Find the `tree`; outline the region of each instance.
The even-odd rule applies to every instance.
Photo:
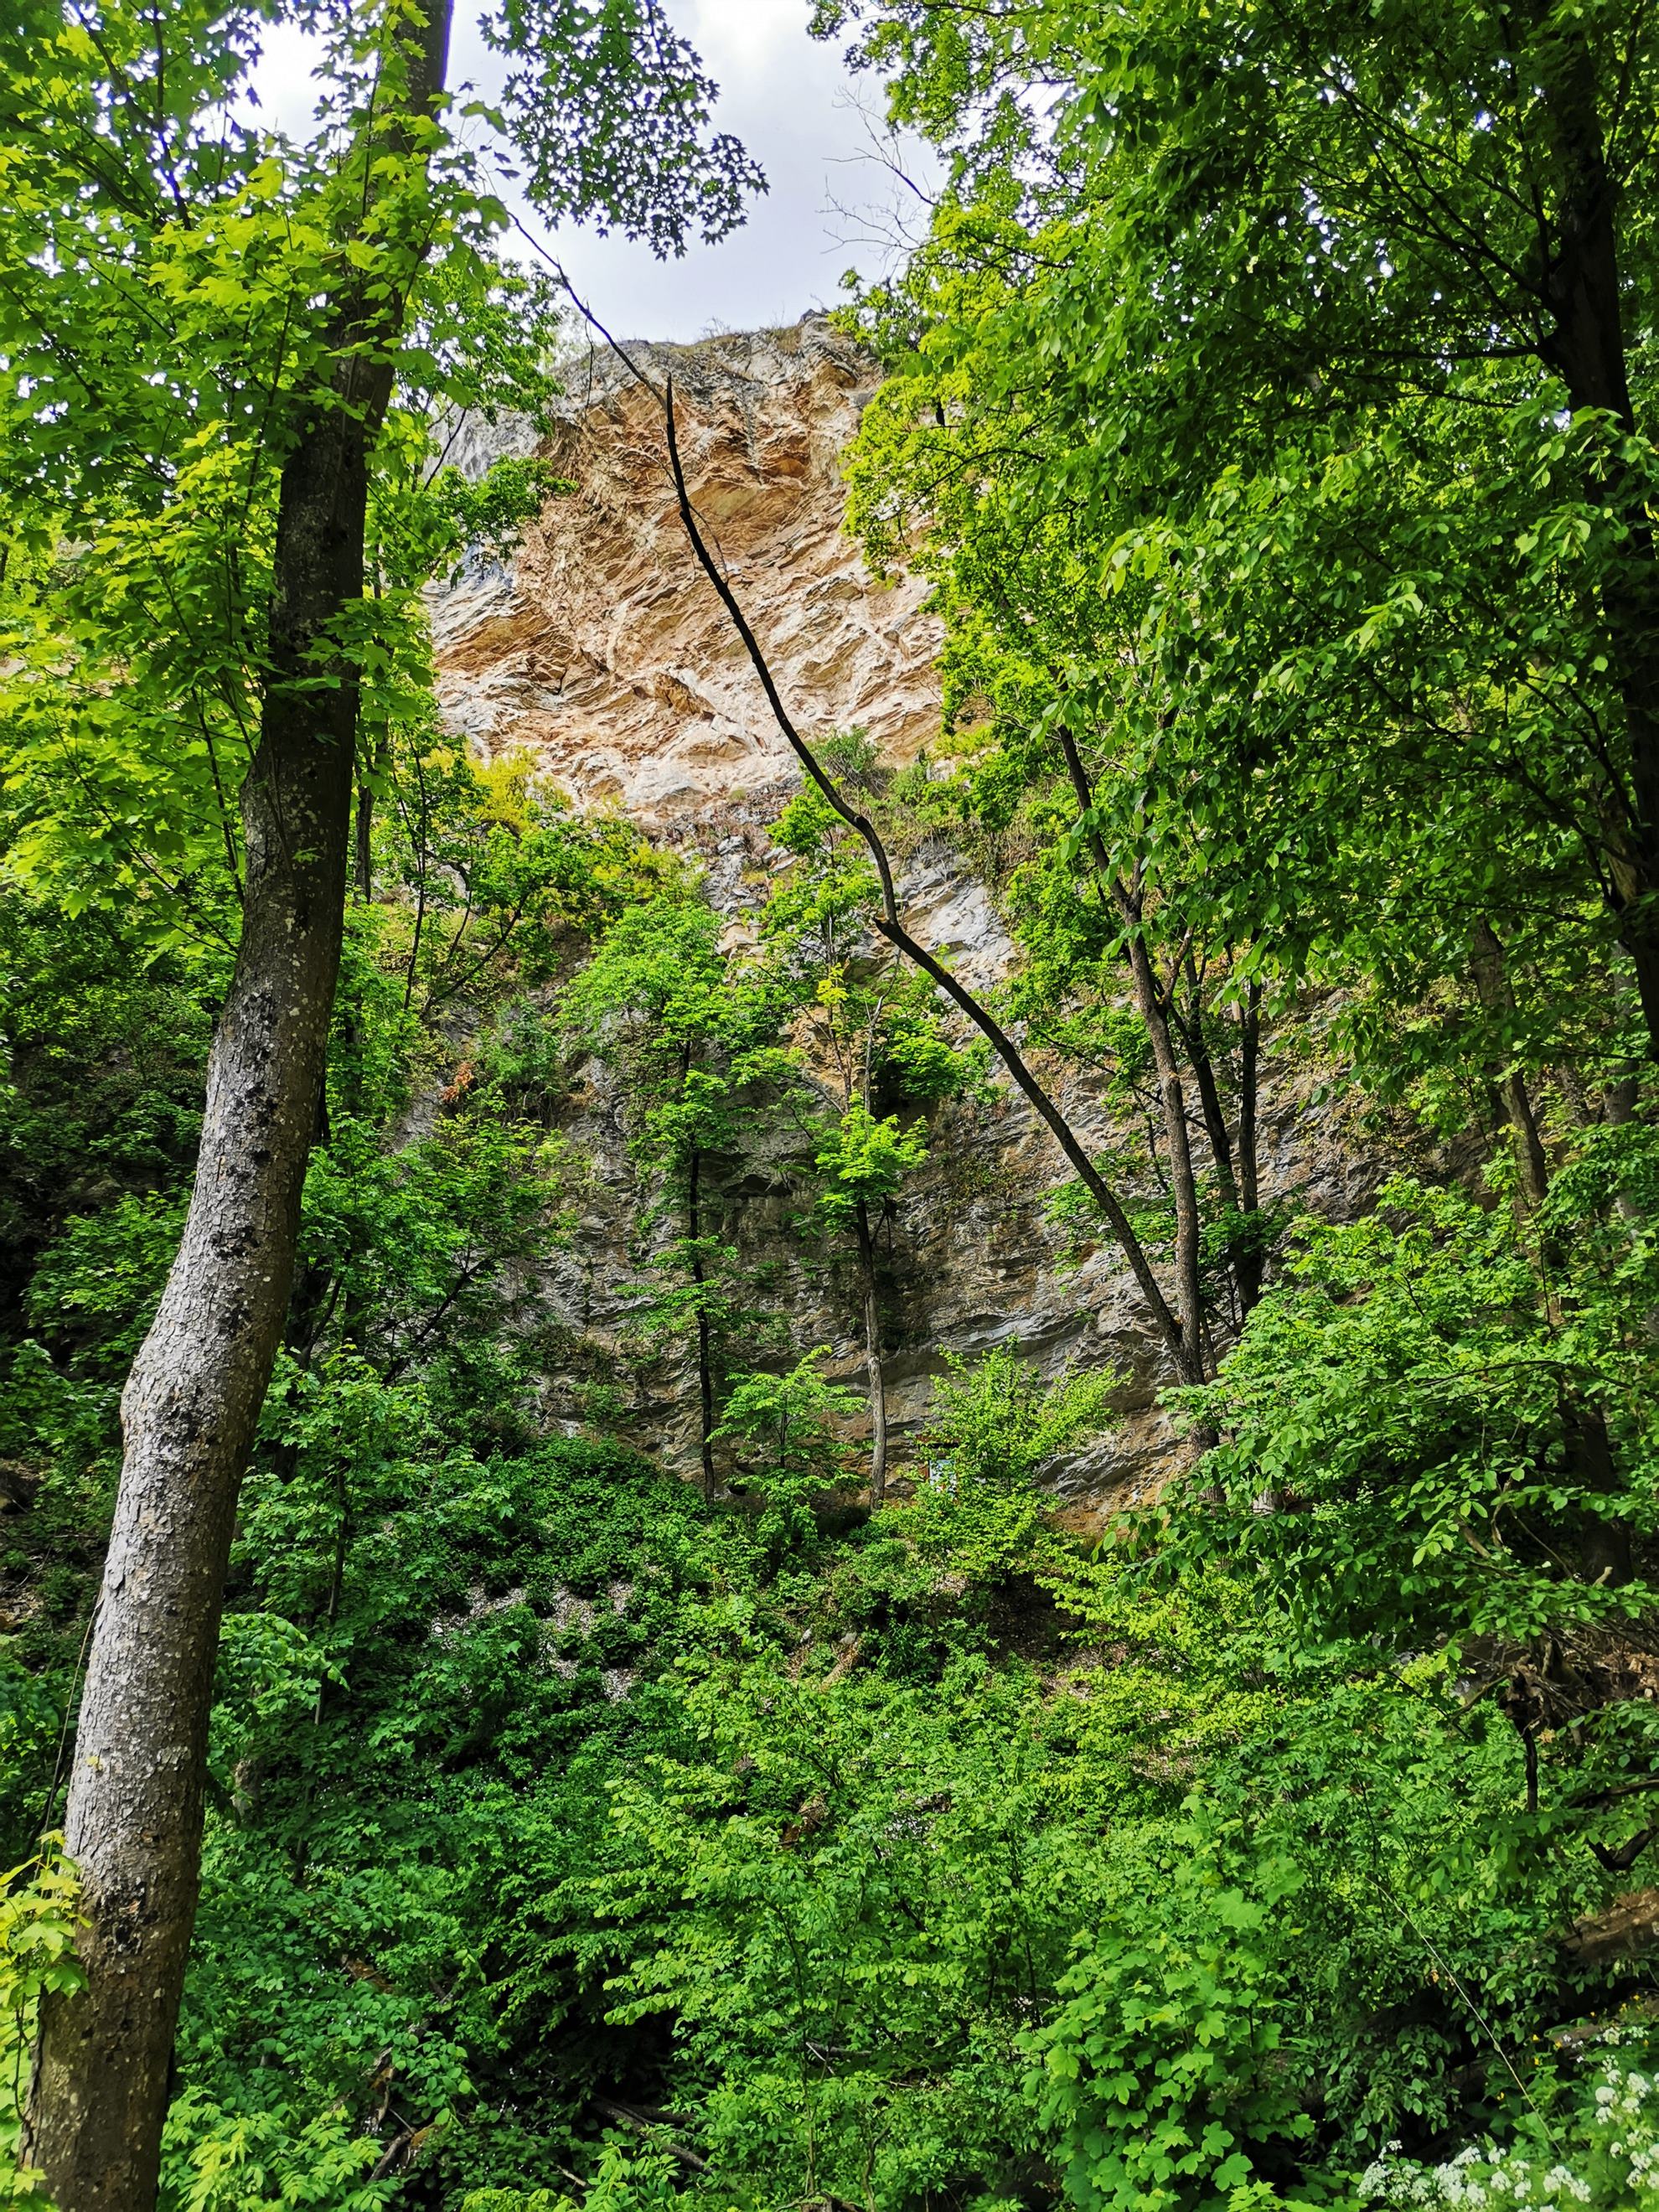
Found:
[[[79,1722],[66,1835],[84,1887],[86,1988],[43,2007],[29,2144],[61,2204],[144,2203],[153,2195],[172,2042],[193,1914],[206,1727],[219,1607],[236,1497],[286,1311],[304,1170],[313,1132],[339,947],[359,686],[341,618],[361,598],[369,453],[389,402],[399,301],[422,259],[427,168],[447,53],[447,12],[392,19],[381,38],[385,106],[358,130],[351,159],[363,215],[338,233],[351,273],[336,281],[314,366],[283,440],[258,737],[242,791],[245,870],[238,956],[210,1058],[196,1195],[164,1297],[123,1398],[126,1459]]]
[[[648,1296],[643,1322],[653,1336],[689,1331],[697,1383],[699,1455],[706,1497],[718,1487],[714,1454],[719,1387],[732,1340],[755,1320],[737,1295],[737,1250],[712,1231],[708,1178],[716,1162],[738,1153],[752,1133],[768,1088],[793,1084],[793,1069],[779,1041],[787,1004],[777,972],[764,963],[732,958],[720,948],[721,920],[691,887],[681,883],[622,913],[564,994],[560,1013],[570,1036],[624,1072],[634,1115],[634,1152],[647,1176],[660,1184],[661,1205],[679,1216],[681,1233],[659,1257],[666,1287]]]
[[[1289,754],[1310,808],[1376,791],[1344,720],[1357,697],[1414,759],[1410,826],[1436,860],[1451,851],[1443,800],[1484,830],[1474,854],[1561,835],[1632,965],[1652,1049],[1659,1035],[1652,594],[1659,584],[1649,514],[1653,113],[1659,90],[1652,24],[1631,0],[1492,11],[1479,5],[1208,7],[1193,0],[1139,0],[1110,11],[1048,0],[970,16],[933,0],[825,1],[816,26],[825,35],[859,26],[858,58],[888,73],[895,113],[925,128],[951,156],[951,177],[921,254],[872,307],[872,325],[920,380],[886,397],[930,446],[933,482],[951,479],[956,435],[998,452],[1000,501],[1013,515],[1067,519],[1127,563],[1150,535],[1228,526],[1233,574],[1253,572],[1260,623],[1249,684],[1221,690],[1240,772]],[[1216,736],[1200,649],[1186,700]],[[1273,601],[1302,634],[1288,670]],[[1184,630],[1243,641],[1213,611]],[[1328,529],[1317,559],[1305,526],[1322,510]]]
[[[859,1264],[872,1430],[871,1494],[878,1505],[884,1497],[888,1465],[886,1394],[876,1254],[876,1228],[891,1209],[906,1176],[926,1161],[927,1145],[921,1129],[902,1127],[896,1115],[876,1119],[864,1097],[856,1097],[845,1106],[839,1121],[817,1153],[816,1165],[825,1183],[817,1203],[819,1216],[832,1230],[854,1231]]]
[[[839,1119],[820,1133],[814,1164],[823,1182],[815,1212],[833,1233],[854,1237],[858,1267],[872,1431],[871,1492],[877,1505],[884,1497],[888,1465],[886,1395],[876,1236],[890,1218],[903,1181],[928,1157],[926,1133],[915,1121],[903,1126],[897,1113],[876,1114],[877,1097],[915,1109],[961,1091],[979,1069],[977,1058],[953,1046],[939,1019],[933,990],[894,960],[871,958],[870,927],[878,901],[878,884],[860,848],[815,787],[810,787],[788,805],[772,834],[798,864],[778,881],[762,918],[762,929],[796,977],[803,1032],[813,1057],[830,1073],[838,1094]],[[823,748],[830,760],[850,761],[850,772],[872,787],[877,774],[873,747],[854,732]]]
[[[937,559],[951,623],[947,719],[989,709],[975,732],[975,750],[942,794],[972,826],[1025,832],[1029,854],[999,884],[1025,956],[1012,998],[1042,1041],[1107,1078],[1108,1102],[1140,1118],[1170,1234],[1190,1358],[1206,1363],[1217,1322],[1237,1327],[1259,1297],[1269,1233],[1261,1200],[1256,1134],[1264,934],[1257,915],[1224,900],[1242,846],[1259,862],[1258,804],[1248,787],[1218,801],[1183,726],[1190,678],[1158,628],[1181,586],[1149,555],[1127,566],[1081,526],[1056,519],[1033,534],[1000,495],[998,455],[988,438],[976,477],[956,479],[936,497],[924,559]],[[917,459],[905,434],[889,443],[878,429],[865,442],[858,519],[878,555],[890,551],[870,501],[877,479],[912,490]],[[1218,1297],[1208,1263],[1218,1257],[1226,1279]]]
[[[839,1425],[858,1407],[854,1395],[827,1381],[820,1370],[828,1352],[822,1346],[809,1352],[781,1375],[755,1370],[735,1377],[718,1434],[744,1451],[743,1468],[761,1487],[767,1508],[757,1532],[773,1556],[809,1545],[814,1528],[811,1504],[845,1476],[847,1452],[839,1437]]]
[[[890,852],[871,813],[850,799],[795,725],[757,636],[696,514],[678,447],[672,380],[659,389],[614,339],[609,342],[631,374],[652,394],[661,410],[669,465],[680,519],[694,556],[714,589],[757,675],[777,726],[805,773],[810,787],[832,816],[860,837],[876,871],[878,891],[874,927],[969,1022],[1002,1063],[1018,1089],[1054,1138],[1122,1253],[1148,1314],[1181,1379],[1189,1382],[1203,1379],[1206,1366],[1201,1313],[1170,1300],[1127,1208],[1001,1019],[905,926]]]
[[[1539,1206],[1553,1268],[1543,1282],[1515,1221],[1462,1194],[1400,1178],[1382,1188],[1376,1212],[1348,1225],[1304,1221],[1286,1279],[1259,1310],[1214,1383],[1188,1401],[1224,1436],[1174,1506],[1166,1571],[1226,1550],[1315,1641],[1369,1637],[1394,1648],[1450,1649],[1515,1728],[1524,1752],[1528,1813],[1538,1811],[1540,1755],[1556,1780],[1561,1820],[1590,1831],[1603,1865],[1625,1871],[1659,1833],[1638,1805],[1651,1778],[1625,1788],[1626,1760],[1646,1769],[1653,1727],[1650,1552],[1655,1508],[1650,1333],[1636,1324],[1653,1299],[1652,1130],[1620,1127],[1601,1131]],[[1644,1199],[1633,1224],[1618,1200]]]
[[[81,1715],[67,1820],[82,1888],[84,1989],[42,2007],[29,2144],[63,2212],[152,2200],[173,2035],[194,1910],[212,1660],[237,1492],[283,1324],[339,955],[362,694],[382,662],[383,606],[365,599],[364,544],[374,453],[400,368],[444,384],[444,354],[466,358],[440,307],[489,295],[483,240],[503,218],[454,149],[443,118],[449,0],[392,0],[365,20],[317,11],[330,33],[330,96],[317,138],[297,149],[228,119],[258,34],[255,11],[206,0],[169,15],[121,5],[103,10],[94,35],[74,11],[37,6],[0,41],[6,166],[0,317],[8,476],[32,543],[93,541],[93,567],[129,591],[127,636],[147,578],[167,586],[159,640],[151,604],[132,744],[170,774],[179,707],[196,792],[210,787],[240,908],[235,963],[213,1043],[197,1179],[177,1260],[124,1399],[126,1455]],[[729,140],[702,138],[710,87],[648,0],[602,7],[511,0],[488,29],[521,57],[508,99],[545,214],[595,214],[672,250],[694,214],[714,234],[730,225],[752,173]],[[79,715],[118,740],[97,672],[82,664],[59,688]],[[217,741],[230,724],[245,763],[236,836]],[[449,386],[464,405],[488,389],[475,357]],[[434,246],[444,281],[422,291]],[[394,579],[404,606],[422,578]]]

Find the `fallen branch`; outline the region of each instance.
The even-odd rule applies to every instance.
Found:
[[[647,2118],[644,2113],[599,2096],[591,2099],[596,2107],[616,2119],[643,2134],[659,2137],[660,2124]],[[671,2138],[663,2141],[663,2147],[693,2171],[705,2175],[711,2170],[708,2162],[698,2154]]]
[[[410,2163],[430,2130],[428,2124],[418,2126],[406,2124],[388,2147],[371,2171],[368,2179],[372,2181],[383,2179]]]
[[[1641,1958],[1659,1947],[1659,1889],[1649,1888],[1618,1898],[1602,1912],[1577,1920],[1561,1939],[1563,1948],[1571,1957],[1586,1964],[1599,1965]]]
[[[1659,1789],[1659,1774],[1611,1786],[1571,1801],[1574,1809],[1589,1810],[1598,1809],[1628,1797]]]

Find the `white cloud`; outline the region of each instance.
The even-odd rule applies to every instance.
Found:
[[[721,88],[717,125],[738,136],[766,171],[769,191],[753,203],[743,228],[716,246],[692,246],[680,260],[659,264],[644,247],[571,230],[556,241],[560,257],[602,321],[620,335],[687,340],[714,328],[751,328],[790,322],[811,307],[835,304],[843,270],[854,264],[872,274],[882,253],[869,237],[854,240],[871,226],[836,209],[886,208],[902,191],[873,156],[872,140],[880,137],[878,85],[846,71],[837,50],[807,36],[809,0],[668,0],[668,14],[692,41]]]
[[[805,9],[799,0],[690,0],[677,11],[679,24],[729,92],[765,75],[805,33]]]
[[[715,247],[693,246],[679,262],[658,263],[645,247],[568,230],[551,242],[597,314],[618,335],[688,340],[714,328],[750,328],[787,322],[813,307],[835,303],[842,270],[851,263],[872,274],[883,254],[872,233],[888,228],[884,213],[872,224],[832,210],[884,210],[909,198],[872,156],[879,89],[869,77],[850,77],[835,48],[808,38],[809,0],[666,0],[669,16],[696,46],[721,88],[717,125],[738,136],[766,170],[770,185],[741,230]],[[315,48],[289,29],[271,33],[256,79],[263,111],[273,125],[302,130],[313,98],[306,81]],[[503,59],[484,50],[466,0],[459,0],[451,80],[471,80],[487,96],[500,88]],[[541,234],[534,214],[520,205],[526,222]]]

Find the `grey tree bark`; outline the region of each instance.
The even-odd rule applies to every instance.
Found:
[[[888,1431],[874,1240],[866,1203],[860,1200],[855,1209],[855,1224],[860,1258],[872,1433],[871,1492],[872,1504],[880,1505],[884,1502],[888,1457]]]
[[[1491,1079],[1499,1109],[1510,1127],[1517,1169],[1516,1211],[1522,1220],[1538,1210],[1547,1195],[1549,1176],[1548,1162],[1524,1077],[1517,1067],[1505,1064],[1494,1068]],[[1515,1010],[1515,1000],[1509,982],[1504,947],[1484,916],[1474,927],[1470,965],[1476,994],[1484,1012],[1497,1018]]]
[[[1206,1348],[1200,1276],[1202,1224],[1180,1063],[1171,1038],[1167,1011],[1141,929],[1141,894],[1114,877],[1111,887],[1127,929],[1126,951],[1137,1009],[1151,1045],[1162,1111],[1176,1227],[1175,1257],[1177,1288],[1183,1320],[1183,1346],[1200,1380],[1206,1375]]]
[[[1181,1316],[1181,1370],[1183,1380],[1201,1381],[1208,1378],[1207,1348],[1200,1291],[1201,1218],[1188,1124],[1183,1081],[1170,1033],[1169,1008],[1154,972],[1143,932],[1143,894],[1138,881],[1127,884],[1114,867],[1098,830],[1090,830],[1089,842],[1103,897],[1109,896],[1124,926],[1126,953],[1137,1010],[1152,1049],[1164,1129],[1170,1187],[1175,1216],[1175,1263]],[[1095,796],[1076,741],[1062,716],[1056,726],[1062,757],[1085,822],[1091,816]]]
[[[361,597],[369,455],[390,395],[402,299],[346,294],[332,322],[332,380],[303,403],[281,475],[267,676],[257,749],[241,796],[246,861],[243,935],[211,1051],[196,1184],[179,1252],[122,1399],[125,1459],[82,1697],[68,1802],[66,1844],[80,1874],[85,1988],[43,2004],[22,2151],[41,2170],[58,2212],[147,2212],[155,2201],[173,2039],[198,1896],[207,1734],[217,1636],[237,1497],[283,1326],[295,1261],[301,1188],[315,1133],[342,936],[358,706],[357,684],[344,659],[318,662],[344,608]],[[432,107],[447,68],[450,0],[432,0],[427,24],[404,21],[396,57],[411,113]]]
[[[1186,966],[1191,999],[1190,1010],[1183,1016],[1173,985],[1165,1000],[1172,1024],[1178,1031],[1199,1091],[1202,1116],[1224,1206],[1241,1221],[1241,1234],[1232,1241],[1228,1255],[1241,1322],[1261,1299],[1265,1260],[1258,1238],[1255,1127],[1259,987],[1255,987],[1239,1020],[1240,1068],[1237,1162],[1224,1113],[1194,962],[1189,951]]]
[[[1553,227],[1540,224],[1539,263],[1543,295],[1553,325],[1539,349],[1541,359],[1562,378],[1575,409],[1604,410],[1628,433],[1637,431],[1623,313],[1626,276],[1620,261],[1619,187],[1607,166],[1605,129],[1595,61],[1582,21],[1542,0],[1532,0],[1530,15],[1559,195]],[[1602,608],[1626,720],[1629,763],[1628,787],[1621,781],[1605,824],[1613,903],[1634,971],[1653,1057],[1659,1058],[1659,551],[1640,474],[1618,464],[1595,489],[1619,510],[1628,531],[1628,555],[1614,568],[1602,592]]]
[[[696,1352],[699,1395],[700,1462],[703,1494],[710,1503],[715,1498],[718,1486],[713,1451],[714,1408],[712,1334],[705,1292],[708,1277],[703,1254],[701,1201],[701,1151],[693,1147],[689,1164],[687,1190],[687,1220],[691,1274],[696,1295]]]

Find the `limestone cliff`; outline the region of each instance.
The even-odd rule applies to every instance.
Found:
[[[707,808],[789,784],[794,766],[716,596],[694,566],[676,514],[656,404],[602,356],[573,378],[565,422],[544,450],[578,490],[551,503],[512,568],[471,574],[439,604],[438,639],[442,703],[451,723],[484,747],[534,744],[578,803],[613,802],[655,830],[688,829]],[[938,729],[937,626],[920,611],[920,586],[875,586],[842,531],[840,458],[872,387],[872,364],[820,320],[785,331],[709,342],[696,349],[640,349],[657,373],[672,368],[682,404],[684,458],[697,506],[762,633],[778,679],[810,732],[865,724],[889,757],[907,758]]]
[[[509,568],[475,568],[434,603],[442,704],[450,725],[486,751],[530,745],[579,804],[617,805],[656,836],[702,857],[714,902],[735,920],[753,905],[779,858],[763,833],[799,774],[716,597],[695,564],[676,517],[655,404],[603,358],[574,378],[556,434],[541,447],[577,489],[550,502]],[[792,329],[645,353],[655,374],[672,368],[688,479],[798,723],[811,736],[862,724],[887,762],[909,760],[939,731],[938,632],[916,582],[878,586],[843,533],[840,459],[874,382],[872,364],[820,319]],[[1012,1341],[1048,1373],[1073,1363],[1109,1364],[1121,1375],[1121,1426],[1058,1478],[1062,1492],[1089,1512],[1142,1486],[1170,1461],[1171,1438],[1152,1401],[1164,1368],[1125,1269],[1109,1243],[1067,1269],[1042,1199],[1066,1171],[1050,1139],[1009,1085],[990,1103],[943,1113],[932,1133],[932,1158],[892,1222],[886,1298],[891,1415],[899,1439],[921,1419],[943,1354]],[[621,1102],[597,1064],[572,1102],[568,1134],[592,1164],[586,1210],[574,1247],[548,1263],[544,1289],[564,1346],[549,1388],[549,1415],[567,1414],[582,1375],[628,1379],[630,1429],[641,1443],[689,1466],[695,1458],[690,1378],[670,1362],[643,1373],[617,1358],[637,1217]],[[724,1194],[726,1234],[774,1265],[796,1345],[829,1344],[848,1380],[861,1381],[856,1299],[830,1260],[789,1225],[799,1206],[784,1168],[760,1164]],[[977,983],[1005,969],[1011,948],[991,902],[948,850],[921,847],[901,887],[911,926]],[[1310,1141],[1310,1083],[1270,1067],[1261,1147],[1267,1187],[1337,1213],[1351,1209],[1370,1176],[1340,1146]],[[1063,1101],[1079,1127],[1100,1126],[1085,1093]]]

